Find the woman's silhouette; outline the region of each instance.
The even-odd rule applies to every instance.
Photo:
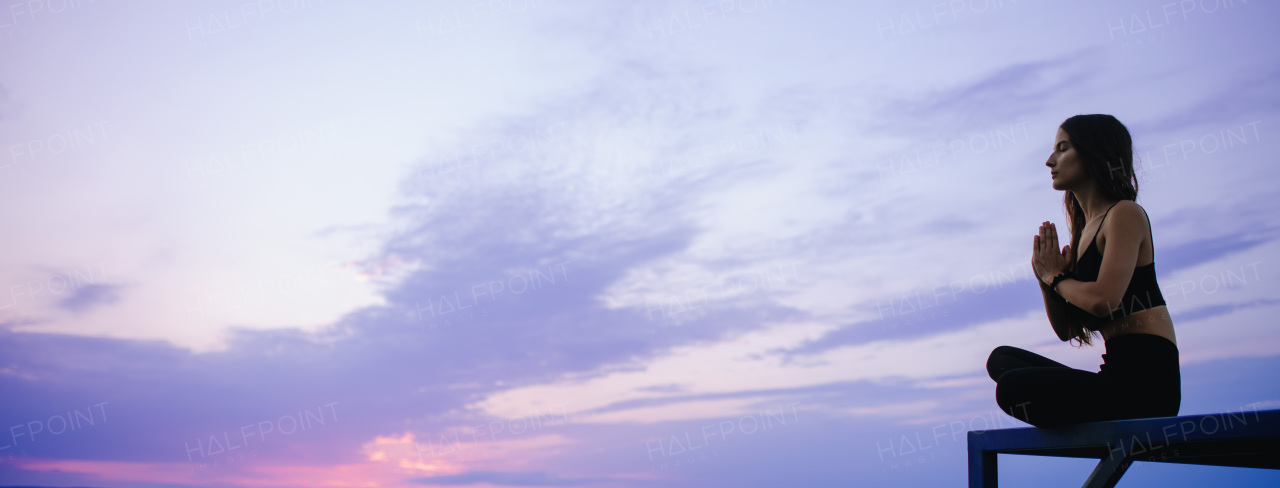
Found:
[[[1071,116],[1060,125],[1052,152],[1045,164],[1051,171],[1053,189],[1065,191],[1064,201],[1072,242],[1060,250],[1055,225],[1044,221],[1033,241],[1032,265],[1043,294],[1048,318],[1060,340],[1092,345],[1091,336],[1098,332],[1105,341],[1104,362],[1097,373],[1072,368],[1029,351],[1011,346],[999,346],[988,356],[987,369],[996,386],[996,401],[1006,413],[1037,427],[1052,428],[1083,422],[1178,415],[1181,399],[1179,359],[1172,321],[1156,281],[1150,223],[1144,209],[1136,203],[1137,183],[1133,168],[1132,139],[1126,127],[1112,115],[1095,114]],[[1082,242],[1090,243],[1078,254]]]

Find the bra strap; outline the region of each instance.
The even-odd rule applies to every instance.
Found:
[[[1095,237],[1099,231],[1100,232],[1102,226],[1105,221],[1106,218],[1110,211],[1115,206],[1120,202],[1116,202],[1116,204],[1114,204],[1109,208],[1107,212],[1104,213],[1104,216],[1100,223],[1098,227],[1098,232],[1095,232]]]
[[[1100,222],[1095,232],[1093,240],[1096,242],[1098,234],[1100,234],[1101,230],[1106,218],[1110,211],[1115,206],[1120,202],[1117,202],[1105,212],[1103,217]]]

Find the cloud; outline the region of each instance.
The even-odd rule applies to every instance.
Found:
[[[446,475],[412,479],[407,481],[418,484],[441,486],[463,486],[480,484],[487,485],[520,486],[575,486],[618,481],[611,478],[565,478],[543,472],[506,472],[484,471],[473,471],[454,475]]]
[[[790,361],[785,352],[831,329],[811,324],[776,324],[772,328],[715,344],[680,347],[667,356],[656,358],[641,369],[615,372],[586,379],[567,377],[556,382],[506,390],[492,395],[475,406],[499,417],[519,417],[522,407],[539,398],[557,398],[570,404],[577,422],[651,422],[713,418],[734,411],[747,411],[752,406],[813,395],[797,395],[799,388],[817,388],[825,385],[861,383],[883,384],[940,380],[981,373],[987,355],[997,344],[991,342],[991,336],[1029,344],[1050,335],[1047,324],[1033,311],[1018,317],[996,321],[972,328],[900,340],[888,339],[837,348]],[[668,385],[675,381],[698,395],[654,391],[653,386]],[[687,406],[682,410],[673,401]],[[926,356],[930,361],[915,360]]]
[[[1280,70],[1264,68],[1255,70],[1241,69],[1232,70],[1231,77],[1217,81],[1229,85],[1215,90],[1208,90],[1198,93],[1187,92],[1182,95],[1201,97],[1187,104],[1171,107],[1173,112],[1152,120],[1135,122],[1129,129],[1136,134],[1165,134],[1211,126],[1236,124],[1254,117],[1264,117],[1280,108],[1280,98],[1276,95],[1280,86]],[[1134,141],[1141,146],[1141,140]],[[1173,73],[1163,73],[1167,77]]]
[[[1190,268],[1220,260],[1230,255],[1243,252],[1275,241],[1276,227],[1261,222],[1254,226],[1247,220],[1234,225],[1242,227],[1251,227],[1252,232],[1244,233],[1242,229],[1220,229],[1228,233],[1180,243],[1171,243],[1157,246],[1156,255],[1161,271],[1167,273],[1177,270]],[[1171,227],[1198,227],[1201,222],[1223,221],[1224,210],[1208,208],[1189,208],[1161,222]],[[1240,209],[1225,210],[1234,214],[1245,213]]]
[[[903,340],[919,338],[973,327],[992,322],[1020,317],[1043,309],[1042,295],[1032,280],[1027,279],[999,282],[1000,278],[1017,276],[1011,272],[1000,277],[980,275],[967,279],[953,280],[928,288],[897,294],[884,294],[875,298],[875,319],[850,324],[794,349],[788,352],[793,355],[804,355],[825,352],[837,347],[869,343],[889,339]]]
[[[10,99],[9,92],[3,84],[0,84],[0,121],[2,121],[13,118],[13,115],[17,112],[18,106]]]
[[[1218,304],[1194,308],[1173,315],[1178,321],[1195,321],[1227,315],[1237,311],[1272,305],[1280,304],[1280,300],[1272,299],[1265,299],[1239,303]]]
[[[1098,54],[1096,48],[1083,50],[1054,58],[1008,64],[985,74],[976,80],[953,85],[928,93],[919,93],[892,99],[884,103],[878,110],[880,114],[878,127],[868,127],[869,131],[929,137],[941,133],[947,133],[959,128],[981,128],[998,126],[1037,117],[1055,104],[1056,100],[1080,95],[1094,78],[1097,71],[1087,60]]]
[[[696,205],[711,166],[654,173],[645,163],[649,158],[700,147],[689,131],[703,130],[717,138],[719,116],[692,111],[708,99],[697,85],[660,85],[634,80],[625,69],[604,78],[587,95],[550,104],[534,115],[475,130],[459,147],[486,147],[472,164],[457,165],[448,149],[424,158],[423,171],[406,181],[406,203],[395,211],[402,225],[364,265],[398,264],[400,281],[383,283],[386,305],[364,307],[317,331],[229,329],[226,350],[195,353],[159,342],[8,332],[0,334],[0,356],[12,365],[0,379],[0,389],[18,394],[3,407],[4,418],[39,419],[103,401],[112,421],[59,437],[59,456],[126,462],[148,462],[160,459],[199,464],[222,459],[230,441],[257,448],[258,458],[242,468],[280,462],[324,464],[356,462],[360,456],[350,448],[379,435],[412,431],[424,438],[455,428],[503,418],[465,406],[495,392],[572,375],[593,376],[685,344],[713,341],[730,332],[761,327],[757,319],[786,312],[770,301],[754,302],[694,327],[662,327],[633,307],[610,307],[601,297],[630,270],[686,250],[700,230],[686,208]],[[84,288],[59,304],[64,310],[87,311],[118,300],[118,284]],[[329,414],[328,422],[284,434],[295,420]],[[731,153],[706,161],[710,165],[734,164]],[[546,396],[522,407],[560,400]],[[254,435],[241,435],[247,425]]]
[[[114,304],[120,300],[119,292],[124,288],[120,285],[102,284],[89,284],[75,289],[74,293],[62,299],[56,304],[57,308],[68,311],[77,313],[86,311],[92,308]]]

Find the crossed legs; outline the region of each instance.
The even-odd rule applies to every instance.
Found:
[[[994,381],[999,382],[1000,376],[1013,369],[1028,367],[1069,368],[1065,365],[1033,352],[1010,346],[1004,345],[998,347],[990,354],[986,366],[989,375]]]
[[[1117,418],[1124,405],[1120,400],[1123,395],[1113,378],[1097,373],[1074,369],[1033,352],[1010,346],[999,346],[990,354],[987,364],[988,375],[997,382],[996,394],[997,402],[1003,411],[1018,419],[1038,427],[1050,428],[1078,423]]]

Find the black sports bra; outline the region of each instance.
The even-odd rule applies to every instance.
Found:
[[[1136,267],[1130,282],[1124,294],[1120,304],[1116,304],[1107,318],[1113,320],[1132,314],[1136,312],[1166,304],[1158,285],[1153,261],[1147,265]],[[1097,235],[1100,231],[1107,215],[1115,205],[1113,205],[1104,215],[1088,248],[1079,256],[1073,273],[1075,279],[1085,282],[1096,282],[1100,269],[1102,257],[1096,246]],[[1149,233],[1151,229],[1148,215],[1149,227]]]

